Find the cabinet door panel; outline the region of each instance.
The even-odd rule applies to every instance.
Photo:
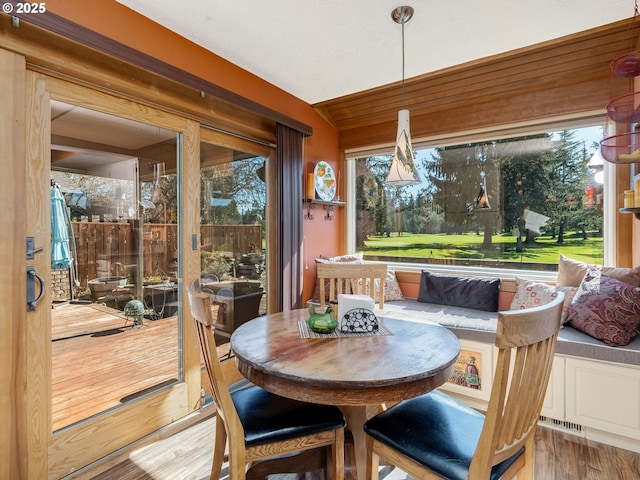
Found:
[[[636,368],[572,358],[566,358],[567,421],[609,432],[634,438],[640,440],[640,368]]]

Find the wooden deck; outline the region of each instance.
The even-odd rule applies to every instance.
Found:
[[[144,319],[144,326],[132,328],[130,321],[125,328],[125,317],[121,311],[97,304],[65,304],[52,308],[52,426],[54,431],[93,415],[121,405],[126,400],[145,393],[149,390],[178,380],[178,324],[176,316],[155,320]]]

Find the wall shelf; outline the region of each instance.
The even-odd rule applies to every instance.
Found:
[[[635,207],[637,208],[620,208],[620,213],[630,213],[635,214],[636,219],[640,219],[640,207]]]
[[[322,205],[322,209],[326,211],[324,218],[327,222],[333,220],[333,216],[332,212],[334,211],[336,207],[340,207],[346,205],[346,202],[336,201],[328,201],[317,199],[304,199],[303,201],[306,205],[307,212],[305,213],[304,218],[310,220],[314,220],[315,216],[312,212],[312,210],[315,210],[317,205]]]
[[[304,199],[304,202],[307,203],[323,205],[343,206],[346,205],[346,202],[337,201],[333,200],[332,201],[328,201],[317,199]]]

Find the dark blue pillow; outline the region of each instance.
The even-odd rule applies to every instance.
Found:
[[[498,310],[498,299],[501,279],[496,278],[460,277],[435,274],[423,269],[421,279],[418,300],[420,302],[454,306],[494,312]]]

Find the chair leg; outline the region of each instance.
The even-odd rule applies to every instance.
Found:
[[[516,474],[516,478],[519,480],[534,480],[534,452],[535,448],[534,444],[535,440],[535,429],[529,436],[525,444],[524,460],[524,464],[521,468]]]
[[[228,469],[228,480],[246,480],[246,474],[248,467],[246,460],[246,452],[244,448],[232,448],[230,444],[229,450]]]
[[[214,449],[213,462],[211,471],[210,480],[219,480],[223,463],[225,459],[225,453],[227,436],[224,424],[219,415],[216,415]]]
[[[374,449],[373,445],[374,441],[373,438],[367,435],[366,440],[366,453],[367,457],[366,466],[366,480],[378,480],[379,460],[379,456],[374,453]]]
[[[327,455],[327,463],[325,475],[326,480],[344,480],[345,460],[344,433],[344,429],[339,429],[334,433],[336,434],[335,443],[330,446],[330,455]]]

